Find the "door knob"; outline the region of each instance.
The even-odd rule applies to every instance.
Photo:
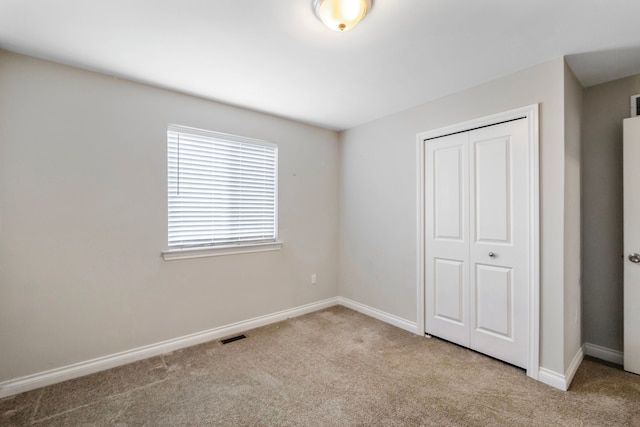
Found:
[[[489,251],[488,256],[494,258],[492,257],[496,257],[496,254],[492,252],[490,252]],[[640,262],[640,255],[638,255],[638,261],[633,261],[636,262]]]
[[[634,263],[640,263],[640,254],[637,253],[633,253],[628,256],[629,260]]]

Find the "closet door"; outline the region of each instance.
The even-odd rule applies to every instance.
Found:
[[[425,232],[425,266],[426,280],[425,309],[427,321],[427,332],[464,346],[469,346],[469,175],[468,136],[466,133],[440,138],[426,144],[425,157],[426,185],[425,206],[427,213]]]
[[[515,365],[526,368],[527,359],[529,274],[528,265],[529,236],[528,201],[528,148],[527,121],[522,119],[469,132],[470,156],[470,241],[470,348]]]
[[[529,231],[528,226],[529,174],[527,120],[523,119],[430,140],[425,145],[425,306],[426,332],[519,366],[527,367],[529,270],[528,265]]]

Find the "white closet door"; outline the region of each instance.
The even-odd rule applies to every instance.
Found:
[[[529,231],[528,226],[529,174],[527,120],[519,120],[427,141],[425,149],[425,300],[426,332],[519,366],[526,367],[528,338],[528,310],[529,278],[528,265]]]
[[[469,227],[469,185],[468,134],[458,134],[436,140],[426,145],[425,156],[426,186],[425,204],[428,211],[426,222],[425,266],[426,280],[426,301],[427,332],[464,346],[468,346],[469,340]]]
[[[529,275],[528,264],[529,233],[528,204],[528,137],[526,120],[518,120],[472,131],[469,135],[470,153],[470,232],[471,236],[470,253],[470,316],[471,320],[470,339],[470,348],[515,365],[527,368]]]

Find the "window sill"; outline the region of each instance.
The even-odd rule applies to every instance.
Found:
[[[210,247],[179,249],[175,249],[167,250],[162,252],[163,259],[167,261],[183,259],[188,259],[228,255],[272,251],[276,251],[282,248],[282,242],[274,242],[270,243],[265,243],[242,245],[237,245]]]

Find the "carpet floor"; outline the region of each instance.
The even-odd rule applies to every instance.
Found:
[[[435,338],[423,338],[342,307],[331,308],[246,332],[247,338],[227,344],[214,341],[0,400],[0,426],[74,426],[78,425],[157,426],[206,425],[239,426],[640,426],[640,377],[623,371],[618,367],[587,358],[580,366],[569,391],[563,392],[528,378],[523,370]]]

